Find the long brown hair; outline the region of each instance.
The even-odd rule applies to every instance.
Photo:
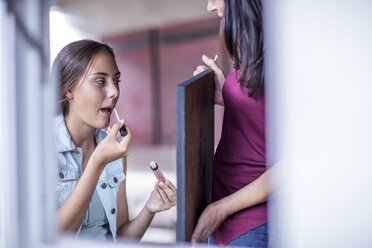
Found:
[[[241,86],[249,88],[249,96],[257,97],[257,94],[264,91],[264,54],[263,31],[262,8],[261,0],[225,0],[224,27],[224,34],[226,47],[235,64],[235,69],[240,69],[240,73],[239,82]]]
[[[64,116],[69,113],[69,106],[68,102],[67,93],[75,87],[79,81],[86,71],[93,59],[96,54],[102,51],[107,53],[112,56],[115,61],[115,56],[112,49],[109,45],[92,40],[85,39],[83,40],[75,41],[65,46],[59,53],[53,63],[52,69],[52,73],[55,73],[59,79],[60,85],[59,103],[60,103],[61,110]]]

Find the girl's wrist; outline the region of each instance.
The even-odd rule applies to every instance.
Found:
[[[229,211],[231,209],[229,205],[229,201],[225,198],[223,198],[218,201],[214,203],[216,208],[217,213],[218,213],[225,218],[226,218],[232,214],[234,214]]]
[[[144,211],[149,215],[150,215],[154,216],[156,213],[156,211],[152,211],[149,207],[148,204],[150,203],[147,202],[144,208]]]
[[[100,170],[104,168],[106,164],[104,161],[104,157],[103,159],[102,156],[97,155],[96,151],[94,151],[91,156],[90,158],[90,162],[94,165],[93,166]]]
[[[215,103],[220,105],[224,106],[224,103],[222,95],[222,91],[216,91],[215,94]]]

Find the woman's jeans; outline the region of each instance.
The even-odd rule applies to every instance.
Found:
[[[227,243],[226,247],[268,247],[269,242],[268,227],[268,223],[265,224],[260,226],[244,234],[233,240],[228,244]],[[217,245],[217,243],[211,238],[213,237],[209,237],[208,240],[208,244],[211,245]]]

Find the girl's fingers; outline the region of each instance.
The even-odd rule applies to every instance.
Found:
[[[107,135],[110,136],[113,138],[115,138],[119,130],[122,126],[123,124],[123,120],[121,120],[121,121],[114,124],[111,129],[109,134]]]
[[[168,180],[166,180],[165,183],[174,193],[175,191],[175,195],[177,193],[177,189],[175,185],[170,181]]]
[[[127,142],[129,143],[131,139],[131,132],[129,127],[127,126],[126,125],[127,135],[123,137],[122,136],[119,136],[123,138],[121,139],[120,144],[125,143],[123,142]]]
[[[165,205],[166,204],[160,192],[159,191],[158,187],[155,187],[154,189],[156,196],[157,200],[162,202],[160,203],[163,205]]]
[[[131,134],[130,130],[126,125],[127,135],[123,137],[119,134],[120,139],[119,140],[119,145],[123,151],[124,149],[125,151],[124,155],[126,158],[129,154],[129,146],[131,139]]]
[[[159,185],[166,195],[169,201],[172,205],[176,205],[175,204],[177,200],[176,191],[174,191],[167,185],[162,182]]]
[[[171,204],[171,200],[169,199],[167,194],[165,192],[162,187],[165,186],[163,182],[160,182],[159,185],[161,187],[158,187],[158,191],[160,194],[163,200],[165,205],[167,206],[167,205]]]

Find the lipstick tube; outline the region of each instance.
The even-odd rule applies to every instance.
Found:
[[[127,135],[128,133],[126,129],[126,127],[124,123],[123,125],[120,129],[119,131],[121,136],[123,137]],[[113,108],[115,115],[117,119],[117,121],[120,121],[120,118],[116,109],[114,108]]]
[[[150,167],[156,177],[159,181],[165,182],[165,180],[166,180],[164,176],[159,169],[159,168],[156,162],[152,161],[150,163]]]

